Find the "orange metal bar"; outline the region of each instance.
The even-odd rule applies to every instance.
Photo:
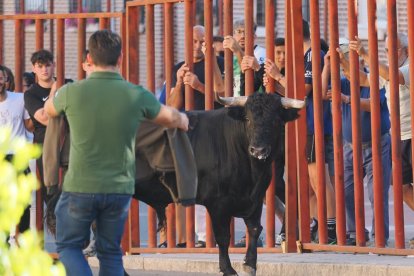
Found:
[[[57,88],[61,87],[64,83],[65,75],[65,26],[65,20],[63,19],[58,19],[57,22],[57,49],[60,49],[57,53],[57,84]]]
[[[310,242],[310,232],[309,193],[309,187],[308,166],[306,158],[306,143],[307,135],[306,110],[304,109],[300,111],[300,117],[295,122],[296,139],[290,137],[289,140],[295,140],[291,145],[291,147],[296,147],[297,151],[295,154],[296,157],[298,181],[298,193],[299,199],[298,201],[300,225],[300,237],[301,241]],[[293,72],[295,72],[295,79],[291,80],[294,82],[294,95],[289,95],[299,99],[305,99],[304,80],[304,65],[303,42],[302,13],[302,8],[301,3],[297,1],[292,2],[291,14],[296,16],[291,17],[291,22],[292,44],[297,46],[292,49]]]
[[[36,45],[35,47],[37,51],[44,48],[44,28],[43,26],[44,20],[38,19],[39,20],[35,20],[35,25]]]
[[[330,61],[331,59],[331,76],[332,98],[333,135],[335,172],[335,181],[336,215],[337,243],[340,245],[346,245],[346,232],[345,209],[344,180],[343,154],[342,131],[342,114],[341,107],[342,103],[341,99],[340,82],[340,78],[339,57],[335,50],[338,46],[339,35],[338,24],[338,0],[331,0],[328,5],[329,11],[329,25],[330,41],[329,41],[331,52]]]
[[[130,83],[138,84],[139,78],[139,72],[138,68],[139,60],[139,55],[138,51],[139,39],[138,27],[139,17],[138,7],[128,7],[126,13],[127,19],[127,36],[126,34],[127,54],[128,58],[127,65],[127,78]]]
[[[131,202],[130,215],[131,213],[131,223],[130,227],[131,227],[130,233],[131,237],[130,235],[131,248],[136,247],[140,247],[140,229],[139,208],[139,201],[134,199]]]
[[[233,52],[229,49],[225,49],[225,57],[224,55],[225,63],[225,97],[233,96]],[[233,0],[224,0],[224,36],[233,36]]]
[[[285,125],[286,135],[285,139],[286,143],[285,151],[286,157],[286,164],[285,168],[286,174],[286,216],[285,220],[286,228],[286,252],[296,252],[296,244],[297,236],[296,238],[297,215],[297,180],[296,163],[295,124],[289,122]],[[292,24],[293,20],[292,7],[292,0],[286,1],[285,12],[286,16],[285,23],[285,32],[286,40],[285,38],[286,59],[285,76],[287,85],[286,90],[286,97],[294,97],[293,49],[293,37]]]
[[[164,4],[169,3],[173,3],[184,2],[181,0],[136,0],[134,1],[130,1],[126,3],[127,7],[135,6],[148,5]]]
[[[123,14],[119,12],[115,12],[113,13],[84,13],[78,14],[80,13],[70,14],[27,14],[5,15],[0,15],[0,20],[13,20],[22,19],[20,20],[32,19],[36,20],[37,19],[42,19],[46,20],[53,19],[69,19],[90,18],[120,18]]]
[[[99,27],[101,30],[104,29],[109,29],[110,27],[110,22],[109,18],[102,17],[100,18],[99,19]]]
[[[409,70],[410,74],[410,92],[411,110],[414,110],[414,85],[412,85],[414,82],[414,27],[414,2],[412,1],[408,1],[407,4],[408,27],[408,37],[409,43],[408,41],[409,49],[409,62],[410,66]],[[411,120],[411,128],[413,131],[414,127],[414,118],[412,115]],[[414,147],[412,147],[412,160],[414,160]],[[413,164],[413,176],[414,174],[414,162]],[[413,192],[413,196],[414,198],[414,194]]]
[[[2,20],[0,20],[0,41],[2,41],[2,43],[0,43],[0,64],[4,64],[4,41],[3,43],[4,39],[4,21]]]
[[[107,12],[111,12],[111,0],[107,0],[106,5],[106,10]]]
[[[193,71],[193,24],[194,20],[193,5],[193,0],[185,0],[184,4],[185,6],[185,34],[186,32],[185,41],[185,61],[188,66],[190,71]],[[186,238],[187,248],[193,248],[195,245],[195,219],[194,221],[195,210],[194,206],[186,208]],[[191,86],[185,84],[185,110],[194,110],[194,92]]]
[[[145,5],[146,13],[146,63],[147,69],[146,67],[147,76],[146,74],[147,82],[147,86],[150,91],[154,93],[155,89],[155,47],[154,24],[154,5]],[[148,206],[148,247],[157,247],[156,226],[156,214],[154,209]]]
[[[310,8],[311,47],[312,49],[312,76],[314,113],[315,139],[316,158],[317,182],[317,191],[315,191],[317,195],[318,219],[320,223],[318,229],[319,243],[323,244],[327,243],[327,235],[326,220],[327,216],[326,211],[327,206],[326,203],[326,193],[325,170],[325,151],[324,136],[323,113],[323,101],[321,91],[322,87],[321,82],[320,33],[319,12],[319,0],[312,0]]]
[[[166,89],[166,99],[167,101],[171,88],[171,84],[173,76],[172,72],[174,64],[174,51],[173,26],[174,22],[173,13],[173,3],[165,3],[164,6],[164,39],[165,37],[164,46],[165,69]],[[176,217],[175,204],[170,204],[167,210],[167,244],[168,248],[174,248],[176,245]]]
[[[206,52],[205,55],[205,109],[210,110],[214,109],[214,81],[213,77],[214,67],[214,63],[213,63],[216,58],[213,47],[213,5],[212,1],[204,1],[204,15],[205,37]],[[214,236],[212,229],[212,223],[211,218],[209,214],[206,209],[206,245],[208,248],[215,247],[215,243]]]
[[[50,27],[49,34],[49,48],[53,56],[54,54],[54,21],[55,20],[51,19],[49,21],[49,29]],[[54,14],[54,0],[50,0],[49,3],[49,11],[47,11],[51,14]]]
[[[83,53],[86,49],[86,20],[84,19],[78,19],[78,80],[84,79],[86,75],[85,71],[83,70],[82,63],[84,62],[83,57]]]
[[[383,184],[381,155],[382,151],[381,140],[381,122],[379,86],[378,48],[376,24],[376,0],[368,0],[368,27],[369,57],[370,79],[370,96],[371,118],[372,148],[373,170],[374,211],[375,223],[375,241],[376,247],[385,247],[384,225]]]
[[[388,0],[387,3],[387,18],[388,40],[388,56],[389,64],[390,98],[391,104],[390,108],[391,112],[391,127],[392,159],[392,177],[394,197],[394,210],[395,232],[395,248],[405,248],[404,233],[404,222],[402,196],[402,180],[401,145],[400,113],[399,106],[399,87],[398,64],[397,47],[398,49],[397,26],[397,6],[396,1]]]
[[[22,91],[22,74],[24,66],[24,33],[23,24],[25,23],[21,20],[16,20],[15,23],[15,77],[15,91]]]
[[[276,168],[274,162],[272,165],[272,178],[271,183],[269,187],[266,192],[266,247],[274,247],[275,243],[275,180]],[[274,61],[274,41],[275,3],[273,0],[266,0],[266,13],[265,17],[266,31],[266,57]],[[275,84],[273,79],[269,77],[270,81],[269,84],[266,88],[266,92],[274,93],[275,89],[274,84]]]
[[[165,39],[165,46],[164,50],[165,54],[165,67],[166,89],[166,98],[168,99],[170,92],[171,88],[171,84],[173,76],[172,74],[174,63],[174,39],[173,37],[174,33],[173,26],[174,22],[173,3],[166,3],[164,6],[164,13],[165,17],[164,21]]]
[[[244,4],[245,14],[245,56],[254,56],[254,32],[253,28],[254,20],[253,18],[254,6],[253,0],[245,0]],[[254,75],[254,71],[251,69],[245,71],[245,90],[244,92],[246,96],[253,94],[254,90],[254,80],[253,82]]]
[[[213,248],[131,248],[131,254],[140,254],[144,253],[146,254],[150,253],[175,254],[192,254],[196,253],[213,254],[219,254],[219,247]],[[265,253],[282,253],[282,249],[280,248],[257,248],[258,254]],[[228,251],[231,254],[246,254],[246,248],[235,248],[230,247]]]
[[[360,116],[360,95],[359,72],[359,66],[357,53],[354,51],[350,51],[350,69],[351,91],[351,105],[352,127],[353,162],[354,176],[355,213],[356,231],[356,244],[359,246],[365,246],[365,224],[364,191],[363,183],[362,160],[361,131]],[[348,0],[348,28],[349,36],[352,40],[357,34],[357,17],[356,10],[357,8],[355,0]]]
[[[217,33],[221,36],[225,35],[224,34],[224,24],[223,11],[224,7],[223,6],[224,2],[223,1],[225,0],[218,0],[217,4],[218,14],[218,15],[219,33]]]
[[[265,6],[266,5],[265,11],[266,10],[265,18],[266,38],[266,58],[267,58],[273,61],[274,59],[274,41],[275,33],[274,29],[275,23],[275,1],[271,0],[266,0]],[[275,86],[275,82],[273,78],[269,78],[269,83],[267,87],[266,88],[266,92],[274,92]]]
[[[122,46],[123,58],[122,62],[121,69],[122,76],[126,79],[127,69],[127,29],[126,18],[126,14],[125,12],[122,16],[120,22],[121,20],[121,30]]]
[[[388,248],[368,247],[350,246],[328,245],[323,245],[311,243],[305,243],[301,245],[304,250],[322,251],[339,252],[365,253],[368,254],[391,255],[409,256],[414,254],[414,249],[402,249]]]

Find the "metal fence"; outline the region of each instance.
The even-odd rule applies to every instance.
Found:
[[[286,162],[285,171],[286,193],[286,242],[283,250],[275,245],[274,180],[266,194],[266,246],[258,252],[297,252],[297,250],[372,253],[403,255],[414,255],[414,250],[405,248],[405,242],[403,210],[398,82],[396,1],[389,0],[387,6],[389,45],[389,66],[391,89],[392,174],[394,201],[393,210],[395,221],[395,247],[386,247],[383,226],[383,217],[381,159],[379,93],[371,93],[372,146],[375,208],[375,245],[368,247],[365,240],[365,220],[361,138],[358,58],[356,52],[350,51],[352,128],[353,136],[356,223],[356,246],[346,246],[346,232],[341,102],[339,56],[335,53],[331,54],[331,69],[333,131],[335,174],[335,192],[337,231],[337,245],[327,245],[327,227],[325,223],[319,224],[319,243],[310,243],[309,182],[306,155],[306,114],[302,110],[300,120],[286,124]],[[19,15],[0,15],[0,35],[3,35],[3,21],[11,20],[15,21],[15,41],[16,55],[15,59],[16,91],[21,90],[23,47],[24,49],[23,20],[34,19],[36,27],[36,49],[43,49],[43,20],[52,20],[56,22],[57,58],[57,78],[59,85],[63,84],[65,72],[64,47],[65,32],[64,19],[78,19],[78,58],[79,64],[78,79],[85,78],[81,66],[81,54],[85,46],[85,20],[90,17],[99,19],[100,28],[109,28],[109,19],[120,20],[124,51],[123,74],[130,82],[138,83],[139,74],[146,74],[148,90],[155,91],[155,61],[154,22],[154,6],[162,5],[164,13],[164,46],[166,90],[170,92],[174,62],[174,21],[174,7],[180,0],[139,0],[127,2],[125,13],[94,13]],[[167,207],[167,248],[157,248],[156,218],[154,210],[148,209],[148,247],[141,246],[140,221],[138,202],[133,201],[123,241],[123,249],[129,253],[184,252],[217,252],[211,228],[211,222],[207,214],[207,233],[206,248],[195,248],[194,219],[194,206],[186,209],[186,234],[187,248],[175,248],[176,240],[174,205]],[[310,20],[313,61],[313,99],[315,106],[314,116],[315,121],[318,216],[319,222],[326,222],[326,193],[322,109],[320,49],[319,0],[310,1]],[[286,97],[305,99],[302,16],[302,1],[286,0],[285,5],[286,77]],[[368,0],[368,17],[370,60],[372,91],[376,91],[379,76],[378,67],[378,48],[375,24],[376,0]],[[195,0],[184,0],[185,26],[185,61],[191,69],[193,65],[193,33]],[[266,57],[274,60],[275,1],[265,1]],[[254,0],[244,0],[246,41],[245,55],[253,56],[254,37],[253,28]],[[206,109],[213,109],[213,49],[208,46],[205,58]],[[330,49],[338,48],[338,0],[329,0],[328,4]],[[410,72],[410,83],[414,83],[414,1],[407,1]],[[141,9],[145,9],[146,72],[139,72],[139,28]],[[233,56],[231,50],[225,49],[225,94],[230,97],[233,93]],[[204,1],[204,24],[206,32],[205,40],[207,45],[211,45],[213,36],[213,10],[212,1]],[[233,35],[233,0],[223,0],[223,35]],[[348,0],[348,36],[352,38],[358,34],[355,0]],[[185,86],[185,110],[193,110],[193,92],[191,86]],[[253,91],[253,70],[246,70],[246,91]],[[244,252],[245,248],[234,248],[234,234],[229,252]],[[38,204],[38,227],[41,228],[42,206]],[[0,63],[2,62],[5,43],[0,41]],[[273,80],[266,92],[274,92]],[[411,108],[414,109],[414,97],[411,97]],[[411,95],[414,95],[414,89],[411,85]]]

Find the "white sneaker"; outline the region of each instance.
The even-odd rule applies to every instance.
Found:
[[[96,242],[95,240],[91,240],[87,248],[86,248],[82,251],[85,256],[91,257],[96,256],[96,249],[95,242]]]
[[[285,242],[286,238],[285,233],[280,233],[282,234],[278,234],[276,237],[275,244],[277,245],[281,245],[284,240]]]

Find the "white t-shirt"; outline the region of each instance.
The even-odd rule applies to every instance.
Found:
[[[411,117],[410,96],[410,92],[409,63],[408,58],[404,63],[399,69],[403,75],[405,83],[404,85],[399,85],[399,97],[400,113],[401,135],[401,140],[407,140],[412,138],[411,123]],[[380,77],[380,87],[384,86],[386,90],[387,103],[391,113],[390,91],[390,82]]]
[[[24,120],[31,118],[28,113],[24,107],[24,100],[23,93],[15,93],[6,91],[7,97],[5,101],[0,102],[0,127],[6,126],[11,127],[12,131],[12,138],[21,137],[26,138],[26,130]]]

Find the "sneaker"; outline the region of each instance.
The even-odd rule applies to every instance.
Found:
[[[312,218],[313,221],[311,222],[310,231],[311,241],[316,242],[318,242],[318,234],[317,236],[318,230],[318,221],[314,218]]]
[[[282,233],[276,236],[275,244],[277,245],[281,245],[283,241],[284,242],[286,240],[286,236],[285,233]]]
[[[351,233],[347,233],[346,236],[346,245],[356,246],[356,234],[354,231],[351,235]],[[365,239],[367,243],[370,239],[369,234],[369,232],[366,228],[365,231]]]
[[[158,246],[156,247],[161,248],[167,248],[168,247],[167,242],[168,241],[164,241],[163,243],[158,244]]]
[[[246,238],[244,235],[240,240],[235,243],[234,247],[246,247]],[[257,247],[263,247],[263,238],[259,236],[258,240],[257,241]]]
[[[91,240],[88,246],[88,247],[83,250],[83,254],[88,257],[92,257],[96,256],[96,249],[95,242],[96,242],[95,240]]]
[[[201,240],[199,240],[199,242],[198,240],[196,244],[195,242],[195,248],[205,248],[206,246],[206,242]]]
[[[182,242],[184,243],[178,243],[176,244],[176,248],[186,248],[186,242]]]

